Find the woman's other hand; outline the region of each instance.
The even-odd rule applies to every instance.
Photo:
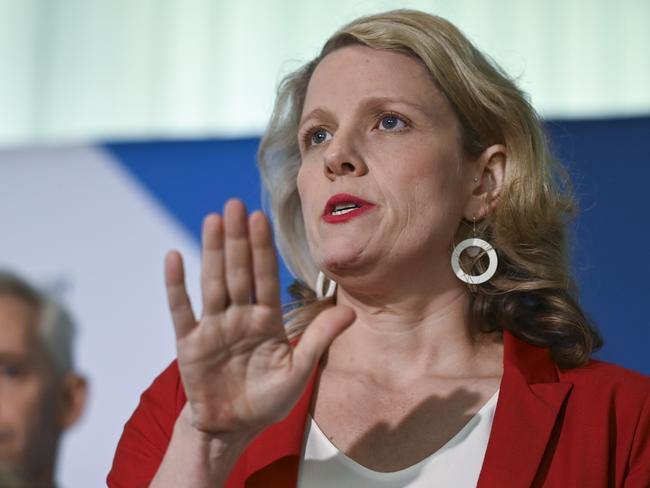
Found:
[[[323,312],[311,323],[295,348],[289,343],[284,329],[281,309],[277,263],[270,225],[265,215],[258,210],[247,218],[245,206],[240,200],[230,200],[225,205],[223,218],[217,214],[208,215],[203,223],[201,282],[203,310],[200,320],[196,320],[186,291],[182,258],[178,252],[172,251],[166,256],[165,275],[168,299],[176,335],[178,363],[188,402],[192,427],[211,435],[231,433],[254,434],[287,415],[302,393],[317,362],[332,340],[354,320],[354,313],[348,307],[334,307]]]

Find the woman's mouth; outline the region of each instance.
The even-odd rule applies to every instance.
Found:
[[[331,197],[326,204],[322,218],[328,223],[342,223],[358,216],[375,207],[375,204],[364,200],[356,196],[348,194],[338,194]]]

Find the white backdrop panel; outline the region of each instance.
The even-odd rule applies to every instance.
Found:
[[[173,331],[166,307],[163,278],[163,257],[168,248],[177,248],[184,254],[189,276],[198,277],[199,248],[186,233],[105,151],[89,147],[48,148],[0,152],[0,221],[2,225],[0,244],[0,267],[9,267],[38,284],[64,283],[64,301],[68,303],[78,321],[77,360],[79,368],[90,380],[90,400],[82,421],[64,437],[59,466],[59,480],[62,486],[71,488],[103,486],[123,424],[137,404],[139,395],[175,355]],[[197,298],[196,280],[189,280],[190,294]]]

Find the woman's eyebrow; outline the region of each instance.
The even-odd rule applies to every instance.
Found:
[[[366,106],[374,107],[379,106],[390,103],[394,103],[407,105],[425,114],[429,114],[428,113],[427,107],[423,105],[412,100],[406,98],[385,96],[372,96],[363,99],[361,103],[362,104],[362,108],[366,108]]]
[[[325,109],[321,108],[317,108],[304,115],[301,119],[299,123],[299,127],[302,127],[305,123],[307,121],[311,119],[318,119],[329,118],[333,117],[332,113]]]
[[[359,109],[364,110],[369,108],[373,108],[390,103],[404,104],[413,108],[425,115],[427,115],[431,112],[425,106],[414,101],[405,98],[384,96],[371,96],[363,99],[360,103]],[[300,120],[299,127],[303,126],[305,122],[313,118],[321,119],[324,118],[333,118],[332,112],[326,109],[319,107],[304,115]]]

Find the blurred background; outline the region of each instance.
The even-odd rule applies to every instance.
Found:
[[[255,151],[273,105],[275,87],[282,76],[315,56],[328,36],[344,23],[360,15],[401,7],[419,9],[448,18],[518,81],[547,122],[554,149],[572,172],[582,211],[574,226],[573,264],[582,292],[582,303],[604,333],[606,346],[597,356],[650,375],[650,328],[646,311],[650,262],[646,249],[650,233],[650,0],[464,0],[378,1],[330,0],[0,0],[0,267],[10,268],[39,284],[56,290],[73,309],[79,323],[78,366],[91,380],[90,405],[82,422],[65,437],[59,467],[60,484],[71,488],[103,485],[122,426],[137,404],[139,395],[174,356],[174,338],[164,296],[162,262],[166,249],[179,248],[186,258],[190,290],[198,305],[199,228],[202,216],[233,196],[243,197],[251,208],[260,207],[260,187],[255,165]],[[283,270],[283,285],[288,285],[291,277]]]

